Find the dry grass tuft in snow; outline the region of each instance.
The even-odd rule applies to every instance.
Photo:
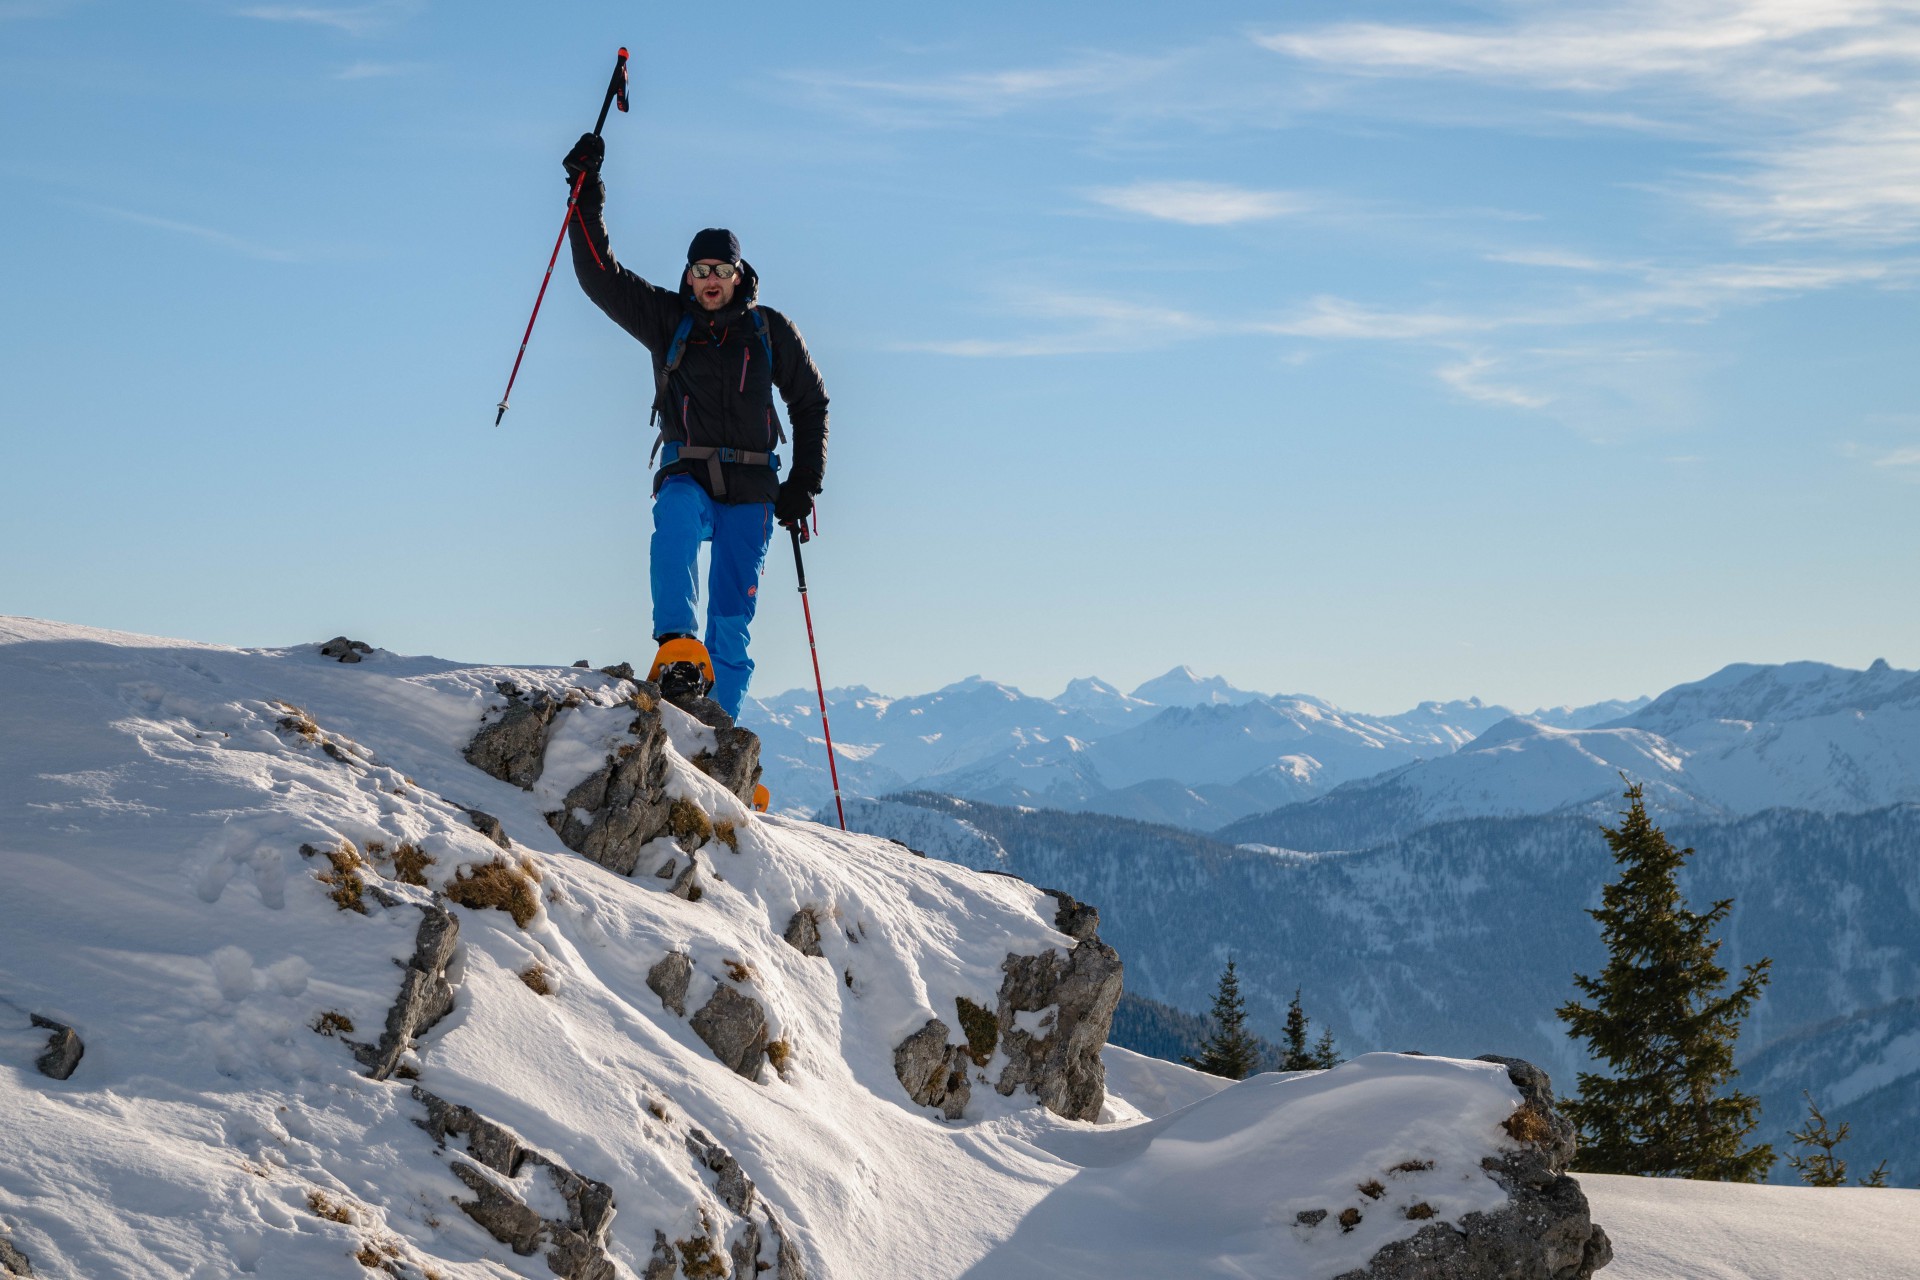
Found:
[[[394,849],[392,857],[396,879],[404,884],[424,887],[429,884],[424,874],[426,868],[436,864],[436,860],[413,842],[404,842]]]
[[[367,884],[360,871],[368,865],[352,842],[344,841],[338,849],[322,850],[303,844],[299,850],[303,857],[323,856],[328,862],[332,870],[316,873],[316,880],[330,887],[329,897],[339,909],[353,911],[363,915],[368,914],[364,899]]]
[[[523,867],[516,867],[499,858],[491,862],[474,867],[461,868],[454,881],[445,886],[446,896],[457,904],[477,909],[497,909],[507,912],[520,928],[525,929],[539,913],[539,900],[534,877]]]
[[[676,798],[671,805],[668,822],[670,832],[689,850],[696,849],[711,840],[714,834],[714,826],[711,818],[692,801],[682,798]]]

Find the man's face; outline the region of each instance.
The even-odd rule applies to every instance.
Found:
[[[699,279],[692,265],[711,267],[724,265],[731,268],[735,265],[716,259],[700,259],[697,264],[690,264],[685,277],[696,299],[703,308],[709,311],[717,311],[730,303],[740,282],[741,277],[737,267],[731,271],[731,278],[723,279],[716,273],[710,273]]]

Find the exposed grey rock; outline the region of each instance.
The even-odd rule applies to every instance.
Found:
[[[343,635],[334,638],[320,646],[320,653],[324,656],[332,657],[342,663],[359,663],[362,659],[362,655],[373,652],[372,646],[364,642],[349,639]]]
[[[715,1191],[721,1202],[735,1213],[744,1217],[752,1211],[756,1196],[755,1188],[735,1158],[723,1147],[698,1127],[691,1129],[686,1138],[687,1148],[702,1165],[715,1175]]]
[[[414,955],[405,963],[400,992],[387,1014],[382,1035],[377,1045],[355,1045],[356,1054],[373,1080],[389,1079],[416,1037],[423,1034],[453,1009],[453,991],[445,976],[458,940],[459,922],[437,899],[422,908],[423,918],[417,931]]]
[[[30,1278],[36,1275],[28,1257],[4,1238],[0,1238],[0,1271],[16,1277]]]
[[[690,957],[682,952],[671,952],[649,969],[647,980],[648,988],[661,998],[663,1005],[682,1018],[686,1016],[685,1000],[693,969]]]
[[[673,701],[674,705],[699,722],[718,731],[729,729],[733,726],[733,720],[715,701],[707,696],[679,698]]]
[[[895,1047],[894,1056],[896,1076],[916,1103],[940,1109],[949,1120],[959,1119],[970,1098],[971,1087],[967,1071],[969,1063],[964,1046],[948,1044],[950,1031],[943,1021],[935,1017]]]
[[[1096,939],[1099,922],[1099,912],[1095,906],[1081,903],[1063,891],[1043,888],[1042,892],[1056,898],[1055,928],[1082,943]]]
[[[715,730],[716,746],[715,751],[699,753],[693,760],[694,764],[745,803],[751,804],[754,787],[762,773],[759,759],[761,744],[757,735],[743,728],[731,726]]]
[[[455,807],[460,809],[467,817],[473,827],[502,849],[511,850],[512,843],[499,819],[485,812],[455,803]]]
[[[545,1245],[548,1268],[566,1280],[615,1280],[617,1270],[604,1248],[614,1209],[612,1191],[606,1184],[581,1175],[532,1148],[504,1126],[416,1087],[411,1093],[427,1107],[427,1119],[421,1123],[443,1148],[449,1136],[466,1135],[468,1152],[478,1163],[452,1160],[450,1170],[474,1193],[475,1199],[455,1202],[490,1234],[522,1256],[529,1256]],[[565,1216],[548,1218],[529,1207],[512,1188],[488,1173],[512,1180],[528,1165],[543,1173],[568,1209]]]
[[[655,873],[657,878],[672,880],[675,876],[678,864],[676,859],[669,856]]]
[[[805,956],[824,958],[818,914],[814,908],[803,907],[794,913],[784,931],[784,940]]]
[[[47,1050],[36,1058],[36,1066],[45,1076],[63,1081],[71,1077],[84,1053],[84,1045],[76,1031],[69,1026],[33,1013],[30,1017],[32,1024],[50,1032]]]
[[[723,1063],[742,1076],[758,1080],[768,1041],[766,1015],[759,1002],[728,984],[721,982],[710,1000],[691,1017],[690,1026]]]
[[[484,724],[464,750],[466,760],[496,778],[530,790],[542,773],[545,753],[555,717],[564,704],[545,692],[537,692],[529,699],[508,681],[498,686],[509,696],[509,703],[496,718]]]
[[[548,821],[567,847],[622,875],[632,875],[644,845],[666,830],[672,801],[666,794],[668,739],[657,709],[638,709],[629,730],[636,741],[624,745],[595,772],[568,792],[563,810],[548,815]],[[643,684],[635,699],[639,708],[657,708],[658,695],[653,686]]]
[[[415,1085],[411,1090],[412,1096],[426,1105],[427,1119],[418,1122],[440,1146],[446,1146],[450,1136],[466,1136],[468,1153],[483,1165],[509,1178],[517,1177],[522,1159],[527,1153],[525,1146],[512,1131],[481,1116],[469,1108],[451,1103]]]
[[[1504,1125],[1514,1143],[1498,1156],[1487,1158],[1482,1165],[1511,1194],[1507,1206],[1490,1213],[1470,1213],[1456,1223],[1438,1222],[1377,1252],[1366,1268],[1345,1273],[1337,1280],[1587,1280],[1612,1261],[1612,1246],[1604,1230],[1591,1221],[1589,1205],[1578,1183],[1564,1171],[1575,1153],[1574,1127],[1554,1106],[1550,1082],[1544,1072],[1522,1060],[1486,1055],[1481,1060],[1503,1064],[1524,1101]]]
[[[744,1222],[738,1234],[729,1248],[733,1269],[733,1275],[737,1277],[753,1277],[759,1270],[758,1258],[761,1239],[758,1226],[749,1220]]]
[[[656,1228],[654,1246],[642,1275],[642,1280],[673,1280],[677,1267],[677,1260],[673,1249],[664,1233]]]
[[[768,1228],[776,1243],[775,1280],[809,1280],[802,1255],[785,1230],[784,1225],[771,1207],[763,1202],[762,1214]]]
[[[704,895],[704,889],[699,876],[699,865],[697,857],[690,855],[687,865],[679,874],[668,889],[670,893],[690,902],[698,902]]]
[[[590,668],[590,662],[585,658],[577,660],[571,664],[574,668],[586,669]]]
[[[624,661],[598,669],[600,673],[615,679],[631,681],[637,683],[639,679],[630,663]]]
[[[1122,965],[1118,953],[1085,928],[1088,936],[1063,957],[1057,950],[1034,956],[1009,955],[1002,965],[1004,974],[997,1013],[1001,1045],[1009,1059],[994,1087],[1004,1096],[1024,1085],[1048,1109],[1068,1119],[1096,1120],[1104,1103],[1104,1069],[1101,1054],[1122,989]],[[1016,1014],[1044,1010],[1054,1008],[1052,1023],[1039,1036],[1018,1028]],[[1094,909],[1072,904],[1077,911],[1091,914]],[[1069,922],[1084,926],[1085,914]]]
[[[477,1222],[497,1240],[510,1246],[517,1255],[529,1256],[537,1250],[545,1234],[546,1221],[516,1196],[497,1184],[473,1164],[456,1161],[451,1164],[451,1171],[477,1195],[474,1201],[456,1201],[459,1207]]]

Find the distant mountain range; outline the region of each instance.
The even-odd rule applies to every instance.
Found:
[[[1667,813],[1695,819],[1735,818],[1778,807],[1849,814],[1920,799],[1920,674],[1892,668],[1882,660],[1861,671],[1808,662],[1771,666],[1733,665],[1701,681],[1678,686],[1627,715],[1587,728],[1562,728],[1529,718],[1506,719],[1447,756],[1415,762],[1272,811],[1233,822],[1217,832],[1223,840],[1303,850],[1357,849],[1409,834],[1433,823],[1467,818],[1566,813],[1607,813],[1616,808],[1622,775],[1645,786],[1650,804]]]
[[[1354,713],[1308,695],[1264,695],[1178,667],[1126,694],[1098,678],[1075,679],[1057,699],[1038,698],[976,676],[928,694],[894,699],[857,686],[829,693],[836,752],[844,794],[875,797],[910,787],[989,802],[1103,813],[1206,830],[1323,795],[1339,785],[1451,753],[1516,713],[1475,699],[1424,703],[1395,716]],[[810,689],[749,701],[740,719],[762,736],[766,780],[782,810],[808,813],[831,802],[816,696]],[[1535,710],[1526,722],[1578,730],[1640,709],[1647,701],[1637,700]]]

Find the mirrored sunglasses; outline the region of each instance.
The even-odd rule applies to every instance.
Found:
[[[688,270],[695,279],[706,279],[711,275],[723,280],[733,279],[740,269],[731,263],[708,264],[696,263],[689,265]]]

